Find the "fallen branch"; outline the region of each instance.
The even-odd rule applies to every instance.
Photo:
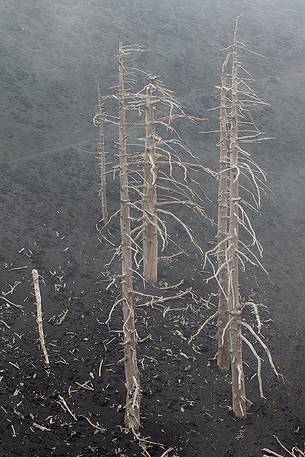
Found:
[[[36,302],[36,306],[37,318],[36,320],[38,328],[39,339],[42,351],[44,356],[45,362],[46,365],[49,366],[49,358],[46,347],[45,343],[43,325],[42,311],[41,296],[39,282],[39,276],[38,271],[34,269],[32,271],[33,283],[35,292]]]

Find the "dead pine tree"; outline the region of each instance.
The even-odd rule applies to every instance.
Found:
[[[276,376],[281,377],[274,364],[270,351],[261,335],[263,325],[259,310],[265,306],[241,299],[239,273],[245,271],[247,263],[253,267],[258,266],[269,276],[261,261],[263,249],[258,240],[250,218],[247,213],[248,209],[256,212],[260,210],[262,193],[269,189],[266,183],[267,179],[265,173],[253,159],[251,154],[244,145],[260,144],[267,139],[253,120],[252,108],[269,105],[261,100],[247,82],[253,78],[244,67],[239,55],[241,50],[260,55],[249,49],[238,38],[238,20],[236,20],[233,44],[227,48],[229,53],[225,60],[222,70],[220,117],[220,168],[218,177],[219,185],[218,196],[219,204],[217,245],[208,251],[205,255],[204,268],[208,262],[214,273],[206,280],[216,279],[219,290],[219,307],[215,314],[207,318],[191,339],[198,336],[205,326],[217,317],[218,321],[217,339],[218,343],[217,361],[220,367],[225,368],[231,366],[233,414],[240,418],[246,418],[249,402],[246,398],[243,358],[243,343],[248,347],[257,361],[257,369],[256,373],[261,398],[265,398],[262,385],[262,359],[251,339],[255,340],[267,355],[269,363]],[[247,307],[255,317],[255,325],[247,321]],[[217,268],[210,258],[217,256]],[[230,77],[227,78],[227,67],[230,67]]]
[[[239,177],[240,171],[239,167],[238,126],[238,28],[238,23],[236,20],[232,53],[231,110],[230,151],[230,177],[229,216],[229,236],[227,253],[228,257],[228,310],[231,322],[229,328],[230,351],[232,380],[232,391],[233,411],[236,416],[241,418],[245,418],[247,413],[247,399],[246,399],[242,349],[243,345],[242,335],[241,318],[242,308],[239,293],[239,259],[238,255],[239,249]]]
[[[230,360],[229,337],[227,332],[224,336],[223,333],[229,319],[228,308],[228,280],[226,256],[228,241],[228,175],[229,171],[228,142],[228,138],[227,99],[228,95],[227,80],[227,70],[230,54],[228,54],[222,66],[221,82],[220,121],[220,139],[219,146],[220,150],[219,167],[218,192],[218,227],[217,240],[218,244],[217,253],[217,260],[219,272],[218,287],[219,291],[218,318],[218,329],[217,338],[218,342],[217,363],[220,368],[225,369],[229,369],[230,365]]]
[[[162,81],[144,72],[149,79],[145,87],[135,91],[134,85],[136,81],[132,72],[139,70],[128,66],[126,57],[132,52],[143,52],[139,46],[121,46],[118,54],[119,76],[119,90],[115,97],[119,103],[119,166],[113,166],[113,172],[120,171],[120,209],[113,214],[104,228],[108,228],[115,216],[120,215],[121,239],[117,246],[110,242],[114,248],[114,252],[109,262],[105,264],[106,274],[111,276],[107,289],[121,280],[122,292],[117,298],[111,309],[106,323],[109,324],[112,315],[118,304],[123,303],[125,368],[127,393],[126,410],[126,426],[136,433],[139,428],[140,418],[140,383],[136,357],[137,337],[135,326],[135,308],[149,306],[162,306],[168,300],[179,299],[191,291],[178,291],[176,296],[166,297],[155,295],[146,294],[139,290],[137,279],[141,280],[144,287],[148,280],[143,276],[144,250],[147,256],[147,263],[152,262],[142,243],[146,239],[144,231],[151,233],[149,227],[155,230],[151,238],[155,244],[154,255],[154,277],[151,282],[157,277],[157,269],[158,263],[165,249],[171,249],[170,259],[186,253],[176,238],[176,230],[172,230],[171,219],[182,228],[191,245],[204,259],[204,253],[190,226],[190,219],[184,214],[193,215],[199,218],[207,217],[204,206],[206,196],[202,186],[201,174],[203,173],[215,178],[215,172],[202,165],[183,141],[173,123],[182,120],[187,120],[193,123],[200,123],[205,120],[185,114],[181,105],[172,92],[165,87]],[[118,259],[122,264],[122,276],[110,271]],[[177,212],[177,207],[181,209],[182,216]],[[160,257],[158,251],[158,240],[160,245]],[[111,116],[111,120],[115,124],[115,117]]]
[[[129,201],[132,223],[130,235],[131,248],[135,267],[132,271],[134,275],[142,280],[144,288],[147,283],[157,283],[159,261],[165,258],[169,259],[186,253],[176,238],[176,231],[172,234],[170,228],[170,219],[180,226],[195,249],[204,258],[204,254],[189,224],[189,217],[186,212],[209,219],[205,211],[204,205],[206,197],[199,174],[203,173],[215,178],[216,173],[201,164],[198,159],[184,142],[175,126],[176,122],[185,120],[195,124],[205,122],[207,118],[200,118],[186,114],[181,104],[172,91],[166,88],[160,79],[137,68],[125,66],[125,111],[129,113],[125,126],[131,134],[131,141],[126,141],[124,147],[128,148],[127,166]],[[146,86],[139,90],[135,90],[137,72],[148,79]],[[132,47],[124,46],[124,53],[137,52],[145,52],[142,48],[135,45]],[[109,268],[117,256],[122,254],[120,245],[105,268]],[[173,249],[179,251],[169,256],[164,256],[164,252],[170,244]],[[183,216],[178,215],[177,207],[183,209]],[[109,223],[120,212],[118,211],[109,219]],[[116,123],[115,117],[111,116],[110,122]],[[133,290],[134,296],[140,295],[138,291]],[[112,171],[116,172],[118,168],[114,166]],[[113,275],[111,284],[116,281]]]
[[[145,127],[146,131],[145,138],[144,167],[143,202],[143,208],[144,212],[143,221],[143,276],[148,282],[153,283],[157,282],[158,270],[158,232],[157,209],[157,175],[156,156],[155,133],[155,122],[154,115],[155,111],[152,97],[154,90],[153,84],[148,84],[146,88],[145,113]]]
[[[140,426],[140,379],[137,361],[137,334],[135,324],[134,297],[132,269],[132,249],[131,226],[128,173],[127,141],[125,103],[125,76],[126,72],[125,63],[125,50],[120,42],[118,57],[118,68],[119,78],[118,91],[119,113],[119,160],[120,182],[120,217],[121,239],[122,282],[123,331],[124,333],[124,359],[126,386],[127,393],[126,396],[125,419],[126,427],[134,433],[138,433]]]
[[[160,256],[168,242],[170,237],[165,219],[172,218],[179,223],[193,244],[200,252],[200,249],[193,236],[187,220],[180,219],[173,207],[181,206],[200,216],[206,216],[204,209],[201,205],[203,201],[200,196],[202,189],[194,174],[203,172],[214,178],[215,172],[200,164],[192,152],[184,143],[174,125],[177,121],[186,121],[196,124],[205,122],[207,118],[198,118],[185,113],[182,106],[171,90],[167,89],[158,77],[145,74],[150,79],[144,90],[135,95],[138,100],[133,101],[131,106],[135,109],[145,113],[145,138],[143,159],[136,159],[138,164],[143,164],[143,190],[137,189],[137,193],[142,199],[143,205],[138,210],[143,212],[141,229],[143,244],[142,254],[143,262],[143,277],[147,282],[156,283],[158,276],[158,267]],[[159,250],[159,238],[160,240],[160,253]]]
[[[102,220],[105,225],[108,221],[107,192],[107,184],[106,161],[105,139],[104,130],[105,114],[101,97],[99,85],[98,83],[98,97],[97,112],[93,120],[95,126],[98,126],[99,130],[99,134],[97,146],[97,152],[99,161],[100,173],[100,190],[99,192],[101,200],[101,204]]]

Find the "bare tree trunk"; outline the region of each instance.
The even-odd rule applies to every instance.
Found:
[[[229,330],[230,340],[230,348],[232,379],[233,412],[237,417],[246,418],[246,400],[242,349],[241,306],[239,296],[239,261],[238,257],[239,237],[239,161],[238,138],[238,75],[237,71],[238,57],[238,50],[237,23],[236,21],[232,57],[232,105],[231,134],[230,181],[230,207],[229,230],[229,247],[228,251],[229,263],[229,298],[228,303],[230,319],[232,319]]]
[[[128,175],[128,166],[126,132],[125,97],[125,76],[124,53],[122,49],[122,45],[120,42],[118,58],[119,82],[118,96],[119,100],[119,153],[120,175],[120,193],[121,211],[120,216],[121,238],[122,260],[122,279],[123,312],[124,350],[124,357],[126,384],[127,394],[126,398],[125,423],[127,428],[136,433],[139,431],[140,423],[140,378],[137,363],[137,334],[135,326],[134,303],[132,268],[132,255],[131,236],[130,209]]]
[[[36,323],[37,321],[39,339],[41,347],[45,362],[46,365],[49,366],[49,358],[46,347],[44,335],[43,324],[43,318],[42,309],[41,296],[39,282],[39,276],[38,271],[34,269],[32,272],[33,284],[35,293],[36,303],[36,316],[37,314]]]
[[[97,151],[100,161],[100,195],[101,199],[102,219],[105,225],[108,221],[107,194],[106,156],[105,146],[104,125],[104,115],[101,101],[100,92],[98,86],[98,106],[99,138],[97,146]]]
[[[229,167],[228,158],[228,143],[227,120],[227,67],[230,54],[228,54],[222,66],[221,87],[220,125],[220,149],[218,195],[218,230],[217,239],[218,243],[217,256],[219,275],[219,294],[218,317],[218,332],[217,336],[218,342],[217,363],[220,368],[229,369],[230,365],[229,333],[227,330],[227,325],[229,320],[228,307],[228,271],[226,258],[228,245],[228,171]]]
[[[147,88],[146,97],[146,138],[145,145],[144,168],[144,181],[143,200],[144,218],[143,223],[144,227],[143,240],[143,272],[144,278],[149,282],[156,283],[158,274],[158,240],[157,217],[157,176],[155,140],[154,109],[152,98],[153,91],[153,87],[150,83]]]

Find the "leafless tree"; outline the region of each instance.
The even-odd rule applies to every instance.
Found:
[[[138,433],[140,421],[140,383],[136,360],[137,336],[135,325],[135,308],[148,306],[163,307],[167,301],[181,298],[192,292],[180,290],[173,286],[177,291],[175,295],[164,297],[164,291],[159,295],[156,287],[156,295],[140,292],[135,279],[140,279],[143,283],[156,281],[158,261],[166,247],[171,243],[179,253],[169,256],[174,257],[185,250],[177,244],[176,233],[171,233],[170,218],[181,227],[193,246],[203,255],[203,251],[187,221],[178,215],[175,209],[178,205],[185,211],[191,211],[201,219],[206,216],[204,208],[204,195],[201,184],[201,177],[196,176],[199,172],[215,177],[215,173],[201,163],[184,143],[174,125],[175,122],[186,119],[192,122],[199,122],[203,120],[185,114],[179,102],[170,90],[157,78],[142,72],[149,81],[142,90],[135,91],[134,73],[140,71],[126,65],[126,57],[132,53],[141,49],[136,46],[121,46],[118,55],[119,70],[119,87],[115,98],[119,103],[119,119],[108,115],[105,120],[119,125],[119,165],[114,165],[113,171],[120,173],[120,209],[110,217],[103,229],[108,230],[115,216],[120,215],[121,235],[120,245],[116,246],[103,236],[104,240],[114,246],[114,254],[105,267],[109,272],[116,258],[122,260],[122,275],[112,274],[108,288],[121,280],[122,288],[122,296],[118,297],[109,313],[108,324],[115,308],[122,303],[124,318],[124,345],[127,393],[126,424],[134,433]],[[143,133],[143,129],[145,133],[144,138],[135,138],[135,131]]]
[[[145,131],[144,138],[138,138],[136,143],[127,143],[129,150],[128,157],[129,188],[131,197],[130,207],[133,213],[133,227],[131,232],[133,255],[138,275],[145,281],[155,283],[157,279],[158,263],[168,245],[179,249],[179,255],[185,251],[179,246],[170,228],[170,219],[180,226],[193,246],[203,255],[203,252],[189,224],[187,210],[201,218],[207,217],[204,206],[205,196],[201,182],[201,174],[206,174],[215,178],[215,173],[207,167],[202,165],[198,159],[183,141],[174,124],[179,121],[186,120],[196,124],[205,120],[186,114],[177,98],[164,85],[158,78],[143,72],[149,80],[148,84],[141,90],[134,93],[128,92],[126,110],[138,113],[142,121],[127,121],[127,127]],[[177,208],[182,209],[184,214],[180,217]],[[140,272],[140,267],[143,262],[143,276]],[[142,246],[139,242],[142,238]]]
[[[122,295],[124,343],[124,358],[125,372],[127,395],[126,399],[125,420],[127,428],[137,433],[140,427],[140,378],[137,363],[137,334],[135,326],[134,299],[134,294],[132,269],[132,250],[131,227],[128,172],[127,141],[125,103],[125,77],[126,73],[125,62],[125,57],[129,50],[120,43],[118,57],[118,66],[119,78],[118,91],[119,113],[119,162],[120,184],[120,216],[121,238],[122,278]]]
[[[204,205],[204,194],[200,185],[200,179],[194,178],[196,173],[204,173],[214,177],[216,175],[210,169],[202,165],[183,141],[174,125],[178,121],[185,120],[194,123],[198,123],[206,120],[186,114],[178,100],[171,91],[167,89],[159,78],[148,75],[149,81],[144,90],[137,94],[138,101],[132,103],[135,110],[145,111],[145,131],[144,156],[140,152],[133,161],[133,165],[137,165],[137,175],[141,173],[140,167],[143,162],[143,186],[140,182],[134,189],[143,202],[142,208],[136,201],[133,205],[134,209],[142,212],[142,225],[138,227],[138,233],[143,233],[143,276],[148,282],[156,283],[158,275],[158,262],[161,254],[172,239],[167,220],[171,218],[178,223],[193,245],[202,252],[190,227],[185,216],[180,218],[174,208],[182,207],[185,211],[189,210],[201,217],[205,216]],[[161,242],[160,253],[158,247],[159,238]]]
[[[238,47],[237,24],[236,22],[232,52],[232,77],[231,100],[231,119],[230,142],[230,182],[229,213],[229,237],[227,250],[228,276],[228,309],[231,322],[229,328],[229,337],[231,357],[232,387],[233,409],[236,416],[241,417],[246,417],[246,408],[247,404],[243,366],[241,317],[242,307],[239,294],[239,261],[238,257],[239,247],[239,207],[240,203],[239,188],[239,177],[240,171],[238,137],[239,137],[238,99]]]
[[[217,362],[219,367],[225,369],[229,369],[230,365],[229,339],[227,331],[223,338],[224,329],[229,319],[227,297],[228,299],[228,277],[226,265],[226,255],[228,244],[228,199],[229,195],[228,188],[229,159],[228,154],[228,131],[227,102],[228,93],[227,80],[227,70],[230,54],[228,54],[222,66],[221,83],[220,126],[220,141],[219,145],[220,149],[218,192],[218,230],[217,239],[218,243],[217,258],[219,273],[219,278],[218,333],[217,337],[218,343]]]
[[[219,183],[219,224],[217,245],[205,254],[205,262],[210,264],[214,274],[207,280],[216,279],[219,289],[219,309],[214,315],[206,319],[195,336],[212,320],[218,317],[218,365],[227,369],[231,364],[233,411],[237,417],[246,418],[248,401],[246,397],[243,358],[243,343],[245,343],[257,360],[257,373],[260,395],[264,397],[262,385],[261,368],[262,360],[249,336],[253,337],[266,353],[271,366],[276,376],[280,376],[275,366],[270,352],[261,335],[262,325],[259,310],[262,306],[251,302],[242,302],[240,295],[239,269],[244,271],[247,263],[253,266],[259,266],[267,273],[260,259],[263,254],[263,249],[257,238],[246,209],[259,211],[261,203],[261,195],[267,188],[266,175],[244,148],[244,144],[258,144],[267,139],[255,124],[251,112],[253,107],[268,105],[260,99],[249,85],[248,81],[253,79],[241,62],[239,54],[241,50],[252,52],[238,38],[238,20],[236,20],[233,44],[226,49],[228,53],[222,68],[221,101],[220,110],[220,160]],[[244,318],[245,307],[249,307],[255,316],[257,327],[256,331]],[[216,253],[218,264],[216,269],[211,259]],[[227,67],[231,65],[230,81],[227,83]],[[250,200],[240,193],[241,189]],[[246,235],[240,236],[241,228]],[[244,336],[242,329],[249,334]],[[256,248],[257,254],[252,248]],[[239,74],[244,72],[245,76]],[[250,187],[245,183],[250,183]]]

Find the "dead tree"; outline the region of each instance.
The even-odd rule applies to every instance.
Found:
[[[143,257],[138,259],[138,265],[143,259],[143,276],[145,280],[153,283],[157,282],[159,259],[165,248],[173,240],[166,219],[172,219],[179,224],[193,245],[202,253],[186,217],[180,219],[175,208],[180,207],[191,211],[201,218],[206,216],[204,209],[204,193],[200,184],[200,180],[195,178],[195,173],[203,173],[213,177],[215,173],[207,167],[203,166],[184,143],[174,125],[177,121],[186,120],[193,123],[200,123],[207,120],[188,115],[184,112],[180,103],[171,90],[167,89],[159,78],[148,75],[149,81],[145,89],[136,94],[136,99],[129,104],[133,109],[145,113],[145,130],[144,155],[140,152],[134,155],[131,161],[131,169],[135,166],[138,178],[143,171],[143,186],[139,181],[131,187],[136,197],[132,207],[137,211],[142,212],[142,224],[136,228],[138,234],[143,233],[143,250],[138,245],[138,253]],[[138,198],[143,202],[142,207],[136,199]],[[157,248],[160,240],[160,249]]]
[[[228,89],[227,84],[227,70],[230,54],[228,54],[222,66],[221,85],[220,123],[220,141],[219,145],[220,149],[219,169],[218,190],[218,229],[217,240],[218,244],[217,255],[217,260],[219,272],[219,282],[218,287],[219,291],[218,318],[218,331],[217,338],[218,342],[217,363],[220,368],[229,369],[230,365],[229,337],[227,332],[223,338],[223,333],[229,319],[228,308],[228,279],[226,259],[226,255],[228,244],[228,187],[229,159],[228,155],[227,106]]]
[[[184,112],[180,103],[171,91],[167,89],[158,78],[150,76],[150,81],[145,90],[145,143],[144,166],[143,201],[143,276],[148,282],[156,283],[158,275],[158,262],[159,258],[158,245],[158,237],[162,238],[162,233],[164,226],[162,222],[164,217],[160,213],[172,217],[179,222],[186,232],[191,233],[187,223],[178,218],[175,212],[163,209],[164,206],[183,206],[203,215],[203,209],[199,206],[202,202],[192,187],[198,184],[192,177],[193,171],[200,171],[214,176],[213,172],[208,168],[201,165],[195,158],[190,150],[183,142],[174,126],[177,121],[185,120],[194,123],[200,123],[207,120],[203,118],[197,118]],[[138,108],[143,109],[142,99],[137,105]],[[160,133],[163,128],[165,135]]]
[[[230,138],[230,171],[229,224],[229,236],[227,252],[228,260],[228,310],[231,322],[229,328],[230,353],[231,357],[232,389],[233,411],[236,416],[242,418],[246,418],[247,399],[246,399],[242,349],[243,347],[241,320],[242,306],[240,302],[239,289],[239,260],[238,256],[239,248],[239,207],[240,203],[239,188],[239,177],[240,173],[239,162],[239,154],[238,139],[239,135],[238,126],[238,50],[237,21],[236,23],[232,53],[231,123]]]
[[[135,433],[139,432],[140,422],[140,379],[137,361],[137,334],[135,324],[134,299],[132,268],[132,250],[131,227],[129,191],[128,170],[127,143],[125,103],[125,77],[126,73],[125,64],[125,50],[120,42],[118,57],[118,68],[119,78],[118,91],[119,113],[119,162],[120,184],[120,217],[121,239],[122,277],[122,294],[124,345],[124,358],[126,385],[127,394],[126,398],[125,421],[126,427]]]
[[[130,208],[133,213],[133,226],[131,230],[131,242],[134,263],[136,268],[133,273],[142,279],[145,285],[147,278],[146,272],[150,271],[150,279],[153,283],[157,278],[158,263],[168,245],[179,247],[179,252],[171,257],[187,252],[175,240],[176,232],[172,234],[170,228],[170,219],[180,226],[195,249],[204,257],[204,254],[190,226],[186,211],[190,211],[201,219],[207,216],[204,208],[205,196],[199,175],[204,173],[215,178],[215,173],[207,167],[203,166],[183,141],[174,125],[176,121],[187,120],[196,124],[206,119],[198,118],[185,114],[179,102],[170,90],[166,89],[162,82],[158,78],[147,75],[149,82],[140,92],[128,92],[126,96],[126,110],[136,113],[142,117],[145,112],[145,122],[136,121],[127,123],[128,128],[145,129],[145,138],[137,138],[137,143],[129,143],[125,145],[131,150],[128,154],[128,168],[130,199]],[[179,206],[183,212],[183,217],[179,217],[177,210]],[[121,249],[117,248],[112,260],[119,254]],[[144,275],[140,270],[143,263]]]
[[[143,204],[144,215],[143,218],[143,276],[148,282],[153,283],[157,282],[158,272],[158,232],[157,209],[157,175],[155,133],[155,121],[154,117],[155,111],[154,105],[152,97],[154,90],[153,84],[148,84],[146,89],[145,112],[145,126],[146,130],[145,141],[144,164]]]
[[[142,273],[143,264],[150,262],[150,256],[144,261],[144,255],[151,256],[145,249],[145,240],[152,239],[155,244],[154,253],[154,265],[155,279],[158,260],[170,243],[177,251],[171,258],[186,252],[179,246],[175,232],[171,233],[170,218],[182,228],[193,246],[204,256],[202,249],[189,225],[189,221],[177,215],[176,206],[181,207],[185,216],[186,210],[194,213],[201,219],[206,216],[204,208],[204,194],[201,184],[201,172],[215,178],[215,173],[208,168],[203,166],[184,143],[174,125],[176,121],[187,119],[193,122],[203,121],[187,115],[171,91],[165,88],[162,82],[146,74],[149,80],[148,84],[140,91],[135,91],[132,69],[126,65],[125,57],[134,51],[139,51],[138,47],[120,45],[118,58],[119,72],[119,89],[115,98],[119,103],[119,120],[112,116],[107,116],[112,123],[119,123],[119,165],[113,167],[113,172],[120,171],[120,209],[110,217],[103,229],[108,230],[112,221],[116,215],[120,215],[121,236],[120,245],[116,245],[103,235],[103,239],[115,248],[110,260],[105,266],[107,277],[112,276],[107,289],[121,280],[122,294],[116,300],[105,323],[109,324],[112,313],[121,302],[123,306],[124,355],[127,393],[126,408],[126,426],[136,434],[140,424],[140,383],[136,357],[137,339],[135,324],[135,311],[137,307],[148,306],[163,307],[168,300],[180,299],[191,292],[178,290],[176,295],[168,297],[158,296],[157,289],[155,295],[146,294],[140,290],[138,278],[146,285],[147,280]],[[116,258],[122,262],[122,274],[110,273]],[[144,230],[149,234],[147,239]],[[145,130],[145,134],[138,138]],[[177,284],[171,288],[176,289]]]
[[[104,124],[106,116],[103,105],[101,96],[100,91],[99,84],[98,87],[98,97],[97,112],[93,120],[95,126],[99,126],[99,134],[97,146],[97,152],[99,161],[100,173],[100,188],[99,192],[101,200],[101,204],[102,220],[105,225],[108,221],[107,193],[107,183],[106,160],[105,140],[104,129]]]
[[[257,238],[250,219],[247,213],[248,209],[259,211],[261,204],[261,194],[268,189],[265,173],[253,159],[250,153],[244,149],[244,144],[258,144],[267,139],[254,122],[251,111],[253,107],[268,105],[260,99],[249,85],[248,80],[252,78],[249,72],[244,68],[239,55],[241,50],[252,52],[239,40],[237,19],[235,28],[233,44],[227,48],[229,54],[224,63],[222,74],[220,117],[220,160],[219,183],[219,221],[217,245],[206,253],[204,265],[209,264],[213,272],[207,280],[216,279],[219,290],[219,309],[215,314],[206,319],[192,339],[198,335],[208,323],[218,318],[218,365],[226,368],[229,364],[226,356],[229,352],[232,377],[233,412],[237,417],[245,418],[247,414],[247,406],[249,402],[246,398],[243,359],[243,342],[249,348],[257,361],[257,376],[261,398],[264,398],[261,372],[262,360],[249,337],[253,338],[266,353],[272,369],[276,376],[280,376],[274,364],[270,351],[261,336],[262,326],[259,310],[262,306],[250,301],[243,301],[240,296],[240,285],[239,272],[245,270],[247,264],[260,267],[267,273],[260,259],[263,254],[263,249]],[[245,312],[247,308],[251,309],[256,321],[256,329],[246,321]],[[227,65],[231,65],[230,81],[227,88]],[[216,254],[218,263],[216,269],[212,259]],[[228,193],[226,198],[226,188],[228,184]],[[226,160],[226,151],[230,152]],[[242,78],[241,73],[247,75]],[[241,229],[244,234],[240,236]],[[228,213],[228,221],[225,220]]]

